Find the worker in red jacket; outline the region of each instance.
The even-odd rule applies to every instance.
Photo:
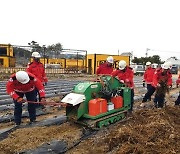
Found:
[[[41,55],[37,52],[33,52],[32,54],[33,60],[34,61],[30,63],[27,67],[26,71],[31,73],[37,77],[42,83],[44,85],[46,85],[48,81],[48,79],[47,79],[45,71],[44,66],[40,61],[40,59]],[[37,95],[39,95],[39,93],[37,89],[36,90]],[[41,105],[37,105],[37,107],[43,106]],[[39,101],[41,101],[40,98],[42,97],[39,97]]]
[[[24,94],[26,97],[27,101],[31,101],[33,102],[37,101],[36,96],[36,88],[38,89],[41,99],[42,102],[45,102],[45,91],[44,87],[38,78],[36,78],[33,74],[25,72],[26,71],[18,71],[18,72],[12,75],[7,83],[6,88],[7,92],[13,99],[15,105],[14,114],[14,118],[16,125],[20,125],[21,123],[22,107],[22,103],[26,102],[25,101],[23,98]],[[35,104],[31,103],[28,103],[28,109],[30,121],[30,123],[35,122],[36,118],[36,111]]]
[[[146,68],[143,78],[143,84],[144,88],[146,83],[147,87],[147,92],[143,98],[141,106],[144,106],[144,104],[142,103],[147,102],[147,100],[151,100],[151,97],[155,91],[155,87],[152,86],[153,77],[155,72],[155,69],[151,67],[151,62],[146,62]]]
[[[180,105],[180,92],[176,101],[175,100],[175,105]],[[177,89],[180,83],[180,73],[179,76],[177,80],[176,79],[176,83]]]
[[[178,79],[176,81],[176,86],[178,89],[178,87],[180,83],[180,75],[179,73]]]
[[[172,75],[169,70],[170,67],[168,63],[164,63],[161,69],[157,70],[154,75],[153,77],[153,81],[152,85],[156,88],[156,92],[155,97],[154,99],[155,107],[160,108],[162,108],[164,106],[165,96],[166,92],[168,92],[170,86],[171,88],[172,84]]]
[[[119,69],[116,70],[111,73],[112,78],[113,77],[117,76],[120,81],[121,82],[123,83],[130,88],[131,88],[131,109],[128,111],[132,112],[133,108],[134,100],[134,83],[133,79],[134,77],[134,73],[131,67],[127,66],[126,62],[124,60],[120,60],[122,61],[119,61]]]
[[[32,55],[33,59],[33,63],[32,61],[27,67],[27,70],[26,71],[31,73],[35,75],[43,84],[46,84],[48,81],[48,79],[47,79],[45,71],[44,66],[40,61],[41,55],[37,52],[33,52]]]
[[[148,90],[148,85],[151,85],[152,84],[152,80],[155,70],[155,69],[151,67],[151,62],[146,62],[146,68],[143,78],[144,79],[143,82],[144,82],[147,84],[147,88]]]
[[[113,66],[114,60],[112,56],[109,56],[107,59],[107,61],[99,66],[96,71],[96,74],[99,75],[110,75],[113,71]]]

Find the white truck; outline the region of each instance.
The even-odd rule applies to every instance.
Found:
[[[134,74],[139,75],[143,75],[145,71],[145,69],[143,65],[133,64],[134,65],[129,66],[133,68]]]

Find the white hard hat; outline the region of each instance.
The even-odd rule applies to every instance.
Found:
[[[170,67],[171,66],[167,63],[164,63],[162,66],[163,69],[169,69]]]
[[[108,62],[113,64],[114,62],[114,60],[112,56],[110,56],[107,58],[107,62]]]
[[[16,74],[16,78],[20,83],[24,84],[28,83],[30,79],[27,72],[23,71],[18,71]]]
[[[126,61],[122,60],[120,61],[119,62],[119,69],[122,70],[126,67],[127,63],[126,65]]]
[[[39,58],[42,56],[37,52],[33,52],[32,55],[32,57]]]
[[[148,61],[147,63],[146,61],[146,66],[152,65],[150,64],[152,63]]]

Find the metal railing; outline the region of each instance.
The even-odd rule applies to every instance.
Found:
[[[82,71],[84,70],[81,69],[73,68],[72,68],[45,68],[46,75],[47,74],[67,74],[82,73],[87,73]],[[12,74],[16,72],[21,70],[25,71],[26,69],[26,67],[17,67],[19,68],[15,67],[11,67],[7,68],[0,67],[0,72],[1,76],[3,74],[9,75],[7,74]]]
[[[0,69],[0,73],[3,74],[12,74],[18,71],[23,70],[23,72],[26,68],[25,67],[17,68],[14,67],[10,68],[12,67],[7,68],[1,67]]]

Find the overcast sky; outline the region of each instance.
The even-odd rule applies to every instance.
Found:
[[[169,57],[174,56],[180,59],[180,0],[1,0],[0,5],[1,5],[0,14],[0,43],[8,43],[16,45],[26,45],[33,40],[38,42],[41,45],[49,45],[59,43],[63,44],[63,48],[74,49],[79,49],[86,50],[90,53],[116,54],[124,52],[129,52],[133,51],[134,56],[145,56],[146,48],[150,49],[148,52],[148,57],[158,53],[163,60]]]

